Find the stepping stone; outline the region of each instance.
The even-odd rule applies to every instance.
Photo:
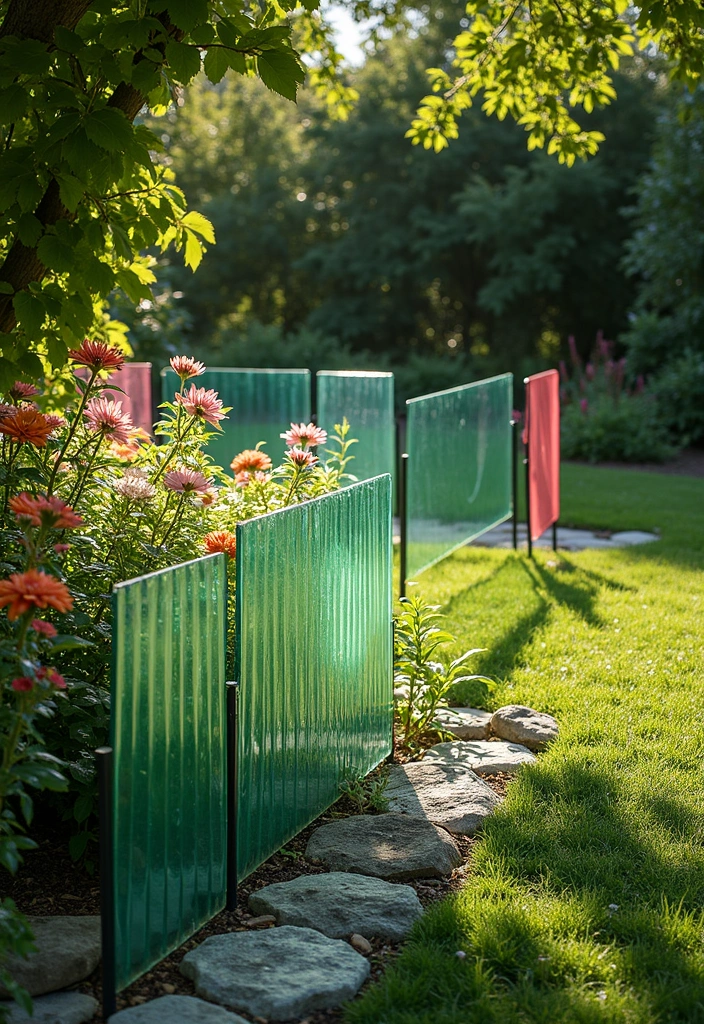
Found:
[[[496,808],[500,801],[492,789],[470,769],[461,764],[449,763],[438,760],[430,762],[425,759],[420,762],[412,762],[392,767],[385,793],[391,810],[418,817],[423,817],[452,832],[465,835],[473,835],[481,829],[485,820]],[[452,746],[455,744],[442,744],[438,746]]]
[[[16,1004],[0,1003],[0,1007],[6,1010],[8,1024],[24,1024],[29,1021],[35,1024],[82,1024],[92,1020],[98,1008],[98,1001],[89,995],[78,992],[57,992],[33,999],[33,1015],[28,1015]]]
[[[252,912],[274,914],[279,925],[293,925],[312,928],[332,938],[347,939],[354,933],[396,941],[404,938],[416,920],[422,916],[422,908],[414,889],[409,886],[394,884],[375,878],[340,872],[333,872],[326,874],[301,876],[291,881],[266,886],[249,896],[249,908]]]
[[[501,708],[495,712],[491,719],[491,727],[494,734],[505,740],[518,744],[522,744],[532,750],[543,750],[549,743],[557,738],[559,726],[555,718],[547,714],[538,712],[526,706],[516,705],[510,705]]]
[[[438,763],[459,765],[487,775],[502,773],[515,773],[522,764],[536,761],[535,755],[524,745],[499,741],[453,741],[434,745],[426,752],[422,763]]]
[[[27,959],[9,956],[6,965],[15,981],[27,990],[32,997],[58,991],[83,981],[93,972],[100,960],[101,945],[100,916],[83,916],[28,917],[28,921],[35,938],[36,952],[30,953]],[[0,996],[7,997],[8,991],[0,985]]]
[[[108,1024],[249,1024],[241,1016],[192,996],[166,995],[144,1004],[119,1011],[108,1018]]]
[[[438,708],[433,724],[439,726],[445,731],[454,735],[459,739],[464,740],[477,739],[481,740],[486,739],[490,732],[491,713],[483,710],[471,708]]]
[[[385,813],[378,815],[359,815],[331,822],[316,829],[309,839],[305,853],[306,859],[323,863],[329,870],[348,872],[396,881],[427,877],[444,878],[462,863],[462,857],[456,844],[448,832],[427,820],[396,813]]]
[[[647,532],[635,530],[629,531],[622,531],[612,534],[611,541],[618,546],[629,546],[639,544],[648,543],[660,540],[659,535]]]
[[[344,941],[331,939],[310,928],[284,926],[261,932],[238,932],[212,936],[184,957],[179,970],[194,981],[197,994],[215,1003],[269,1020],[282,1021],[305,1016],[316,1010],[334,1008],[355,995],[371,972],[369,962]]]

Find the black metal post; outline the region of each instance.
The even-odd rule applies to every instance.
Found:
[[[226,909],[233,912],[236,908],[237,900],[237,761],[239,682],[235,681],[227,681],[227,782],[226,805],[227,837],[227,888]]]
[[[400,467],[399,495],[400,539],[400,597],[405,599],[406,593],[407,563],[407,486],[408,464],[408,453],[401,454]]]
[[[516,550],[518,546],[518,516],[517,469],[518,424],[516,420],[511,420],[512,456],[512,502],[513,506],[512,531],[513,549]]]
[[[532,557],[531,519],[530,512],[530,474],[529,461],[530,457],[528,440],[526,438],[525,449],[525,456],[524,460],[525,470],[526,500],[527,541],[528,549],[528,558]]]
[[[552,543],[553,551],[556,552],[557,550],[557,520],[552,525]]]
[[[95,750],[99,789],[99,856],[100,880],[101,936],[102,989],[103,1014],[106,1020],[116,1012],[115,933],[115,908],[113,818],[113,749],[109,747],[102,747]]]
[[[395,639],[396,619],[392,616],[391,625],[391,660],[392,670],[391,674],[392,678],[392,713],[391,736],[391,761],[395,762],[395,738],[396,734],[395,721],[395,696],[394,692],[395,686]]]

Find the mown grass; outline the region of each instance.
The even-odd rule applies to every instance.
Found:
[[[422,593],[444,605],[460,648],[487,647],[476,666],[498,680],[488,704],[525,703],[555,714],[561,725],[560,740],[512,783],[502,809],[489,821],[464,890],[425,915],[394,967],[346,1013],[349,1024],[526,1024],[704,1022],[704,685],[702,625],[704,595],[704,480],[568,466],[563,473],[563,521],[577,525],[660,530],[660,542],[632,549],[561,554],[538,550],[534,562],[513,553],[468,547],[420,577]]]

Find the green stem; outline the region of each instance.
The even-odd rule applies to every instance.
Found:
[[[103,436],[101,433],[98,438],[98,442],[89,458],[88,462],[82,475],[79,476],[69,498],[68,503],[75,508],[84,489],[94,463],[103,440]]]
[[[171,534],[182,517],[185,506],[185,502],[189,492],[184,491],[181,496],[179,503],[176,509],[174,517],[171,523],[158,546],[164,546]]]
[[[82,415],[88,401],[93,385],[98,374],[98,370],[93,369],[85,390],[82,395],[77,412],[71,424],[65,441],[55,461],[50,477],[47,489],[47,496],[52,495],[57,473],[69,446],[81,421]]]

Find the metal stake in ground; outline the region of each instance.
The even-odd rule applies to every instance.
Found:
[[[95,750],[99,789],[99,820],[100,838],[99,845],[100,879],[102,987],[103,1014],[106,1020],[116,1012],[115,929],[115,908],[113,818],[113,749],[109,747],[102,747]]]
[[[400,465],[399,498],[400,536],[400,597],[404,598],[406,594],[407,562],[407,491],[408,469],[408,454],[404,453],[401,457]]]
[[[510,422],[511,430],[512,458],[511,457],[512,487],[512,506],[513,510],[512,523],[512,531],[513,549],[516,550],[518,545],[518,512],[517,489],[517,455],[518,433],[518,422],[512,419]]]
[[[237,900],[237,763],[239,683],[230,679],[226,682],[227,692],[227,789],[226,802],[227,840],[227,886],[226,909],[230,911],[236,910]]]

